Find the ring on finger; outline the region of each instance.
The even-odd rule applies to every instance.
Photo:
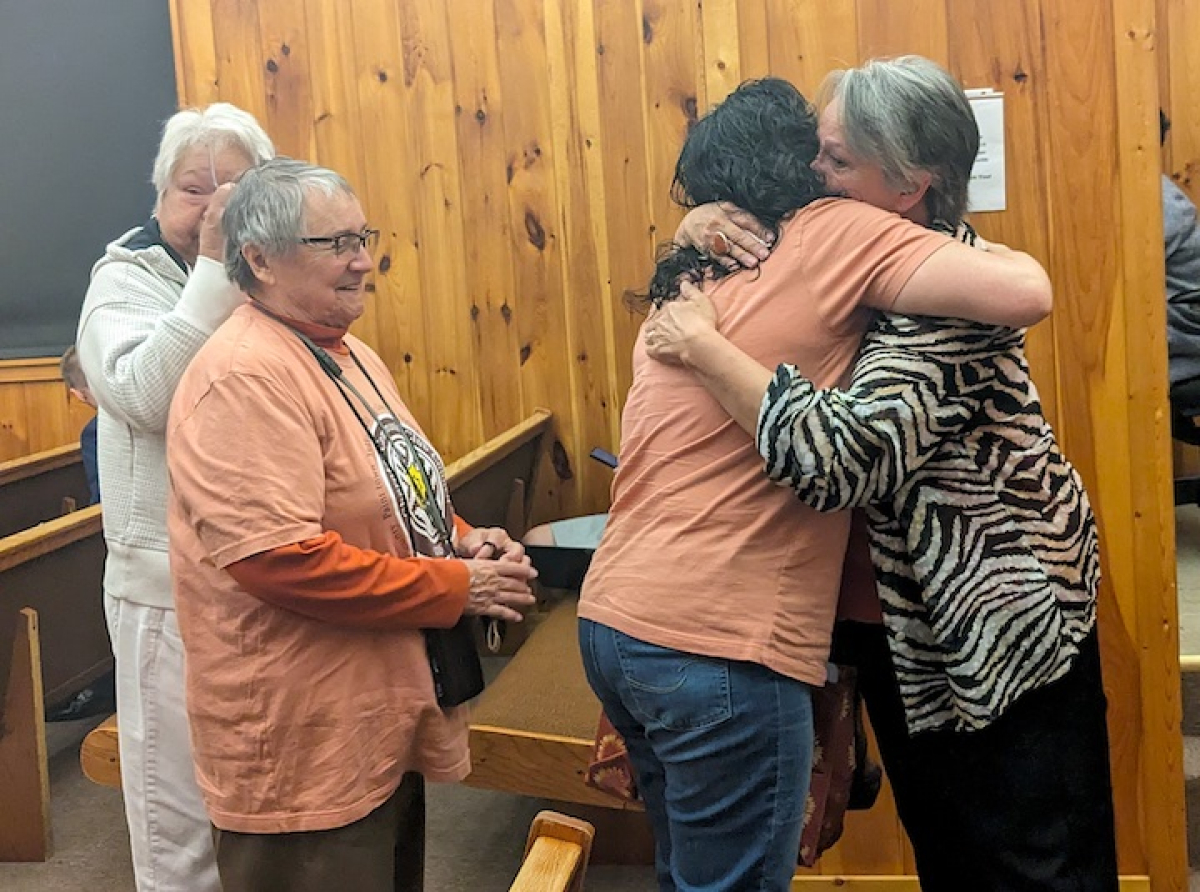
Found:
[[[710,243],[710,251],[715,256],[723,256],[729,253],[730,247],[729,241],[723,232],[718,231],[711,236]]]

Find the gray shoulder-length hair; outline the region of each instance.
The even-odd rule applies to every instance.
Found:
[[[252,164],[258,164],[275,156],[275,150],[272,141],[258,122],[251,114],[229,103],[217,102],[202,109],[192,108],[179,111],[164,122],[162,135],[152,171],[152,181],[160,201],[176,167],[186,153],[199,146],[206,146],[215,151],[233,148],[245,154]]]
[[[838,101],[847,148],[856,155],[879,162],[891,185],[903,188],[914,184],[915,174],[925,171],[933,176],[924,200],[931,222],[958,226],[966,212],[969,177],[979,148],[978,126],[966,95],[958,82],[941,66],[922,56],[907,55],[889,59],[871,60],[860,67],[830,72],[817,95],[821,107]]]
[[[229,278],[245,292],[253,293],[259,281],[243,255],[243,247],[254,245],[273,257],[283,256],[294,250],[305,235],[305,206],[308,193],[315,191],[328,195],[343,194],[354,195],[352,187],[342,176],[334,171],[302,161],[280,156],[249,169],[239,179],[222,217],[222,224],[226,236],[225,265]]]

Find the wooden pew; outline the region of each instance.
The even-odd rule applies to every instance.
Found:
[[[553,811],[541,811],[532,822],[521,869],[510,888],[510,892],[581,892],[595,831],[590,823]]]
[[[44,705],[39,655],[39,638],[36,612],[25,607],[19,614],[10,647],[2,652],[10,668],[4,685],[0,687],[0,707],[4,717],[0,722],[0,821],[0,861],[45,861],[51,852],[51,830],[49,808],[49,782],[44,722],[42,718]]]
[[[102,587],[105,550],[102,532],[101,509],[97,504],[0,539],[0,655],[10,652],[22,607],[38,611],[42,655],[41,664],[46,704],[57,706],[112,668],[113,662],[104,613]],[[7,682],[11,661],[0,657],[0,691]]]
[[[105,553],[99,506],[92,506],[0,539],[0,833],[0,860],[43,860],[49,853],[47,762],[44,725],[44,707],[58,705],[109,670],[113,664],[103,609],[102,580]]]
[[[475,526],[503,526],[518,538],[527,527],[532,504],[534,476],[551,427],[552,413],[538,408],[529,418],[447,466],[447,479],[456,511]],[[88,734],[81,747],[80,758],[84,774],[96,783],[120,787],[120,773],[117,716],[114,716]]]
[[[89,504],[91,500],[79,444],[59,447],[18,459],[0,463],[0,538],[28,529]]]

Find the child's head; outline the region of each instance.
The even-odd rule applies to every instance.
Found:
[[[96,403],[80,365],[75,346],[71,346],[64,353],[60,362],[60,369],[62,377],[68,388],[71,395],[95,409]]]

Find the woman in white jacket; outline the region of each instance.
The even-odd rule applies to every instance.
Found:
[[[158,198],[151,220],[113,241],[94,267],[77,332],[78,356],[98,404],[99,473],[104,482],[104,528],[108,554],[104,580],[106,613],[116,661],[122,783],[138,892],[220,892],[208,820],[196,785],[184,701],[183,654],[174,613],[167,556],[165,431],[169,407],[178,382],[195,353],[244,298],[224,273],[221,215],[234,181],[244,170],[275,155],[271,140],[251,115],[225,102],[179,112],[166,121],[152,175]]]

